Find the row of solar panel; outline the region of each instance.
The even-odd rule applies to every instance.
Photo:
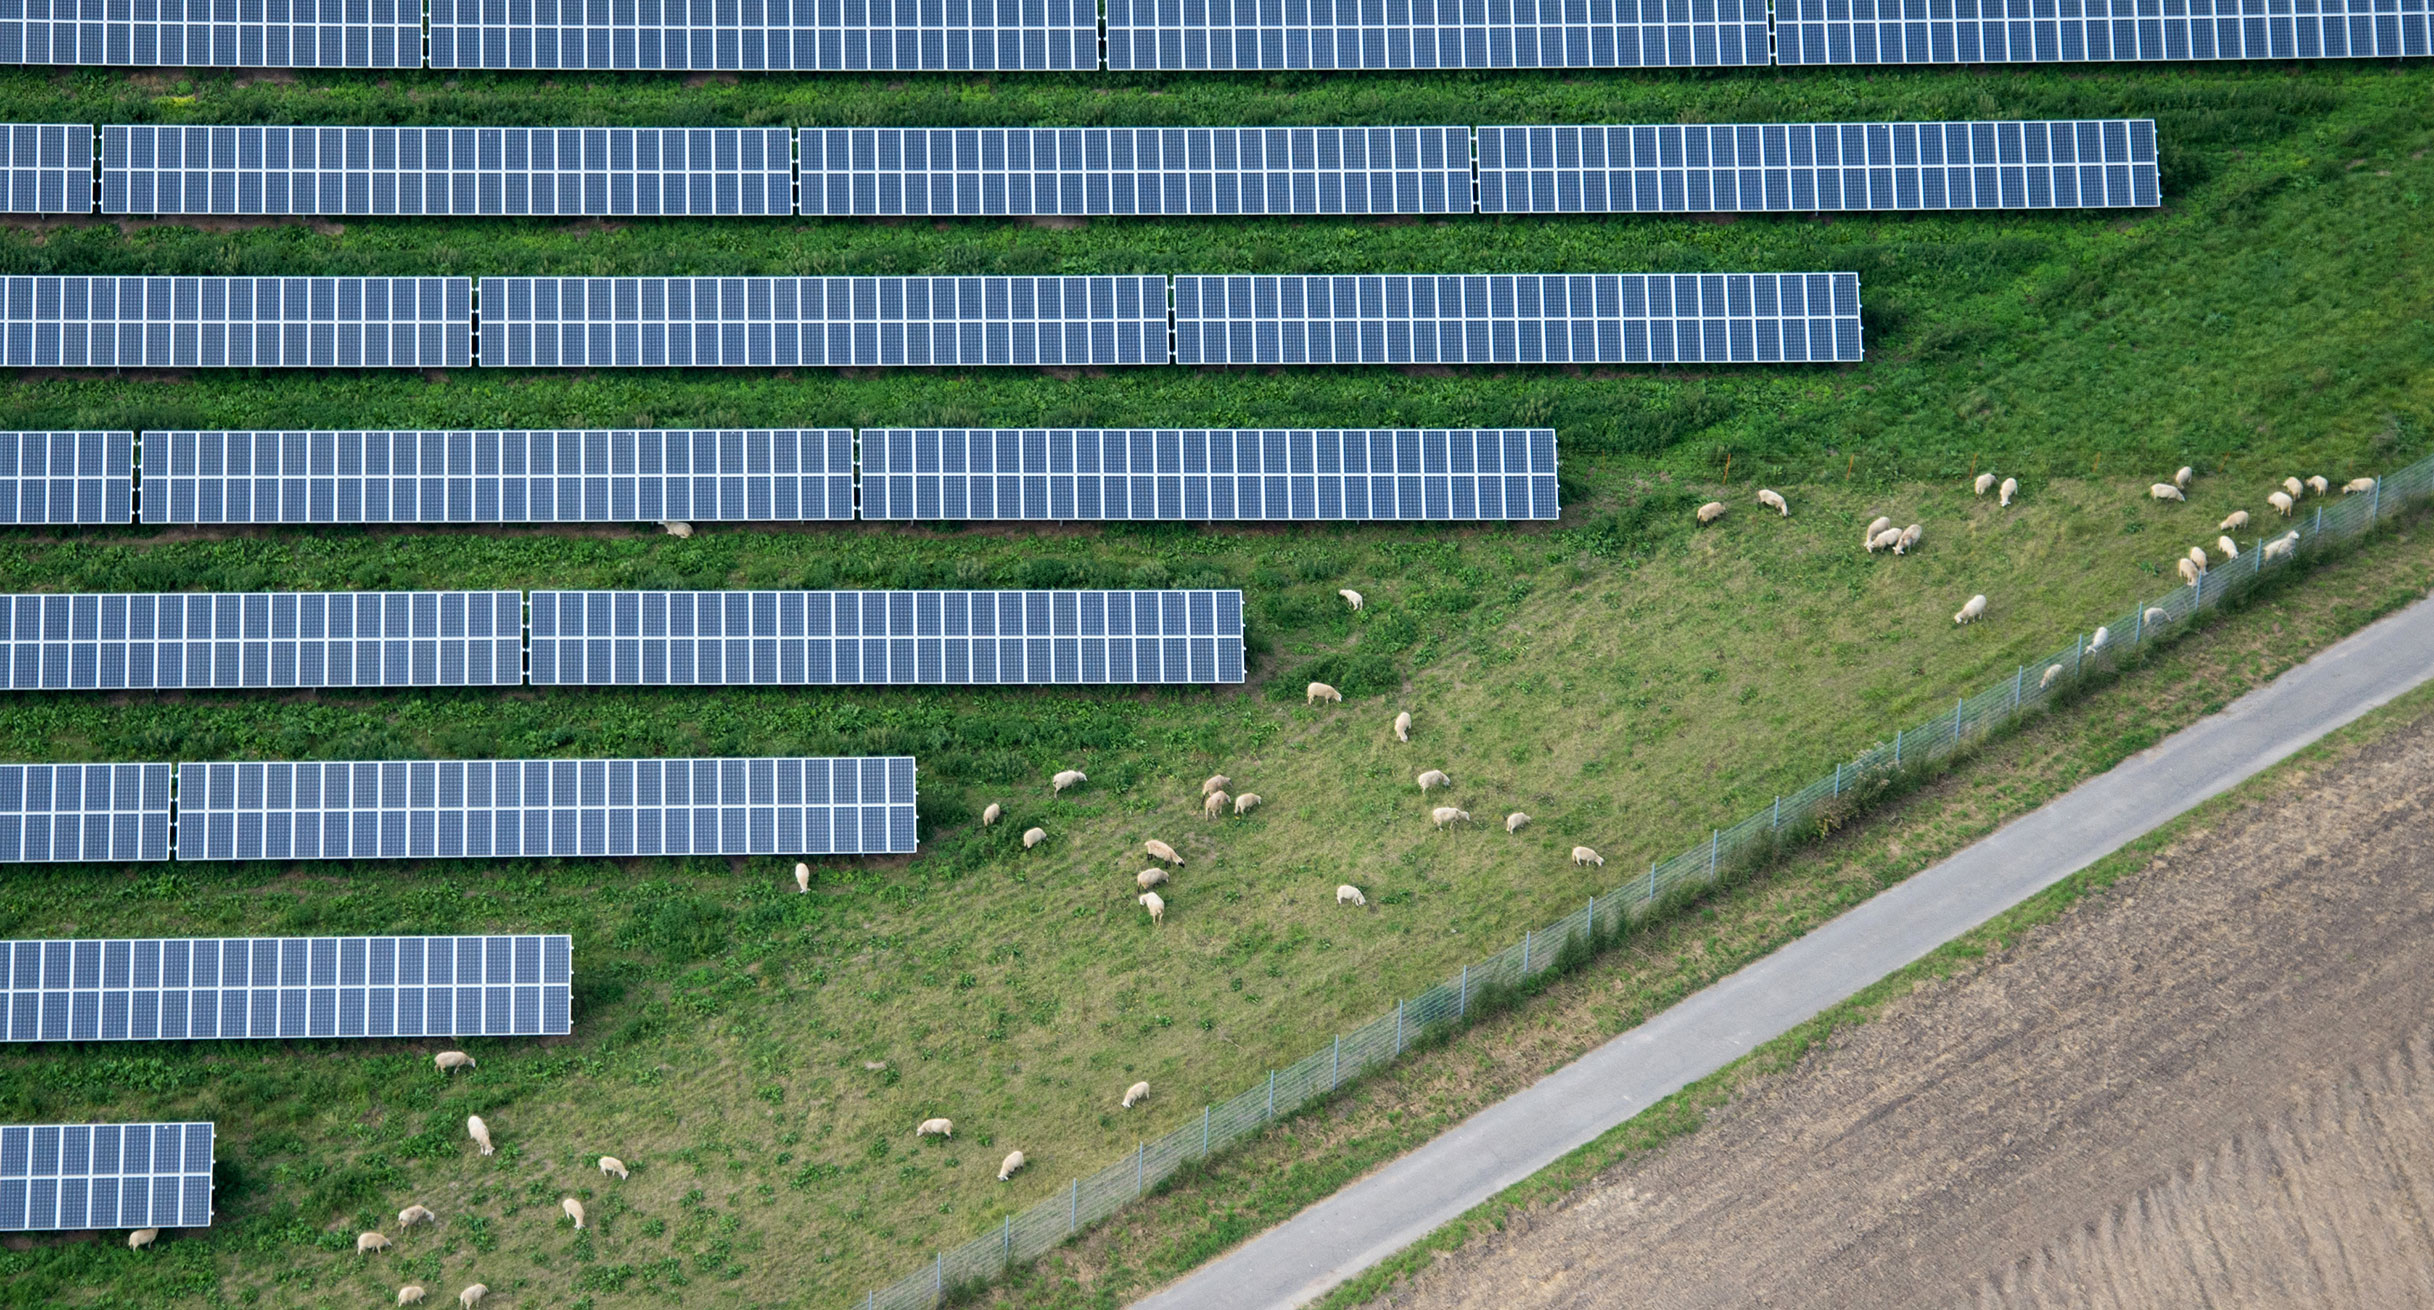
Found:
[[[1946,0],[1599,0],[1304,0],[1107,0],[1104,28],[1092,0],[744,0],[716,5],[665,0],[430,0],[427,56],[423,5],[411,0],[142,0],[123,8],[85,0],[15,0],[0,19],[0,64],[564,70],[801,71],[1341,70],[1632,67],[1750,67],[1770,65],[2418,57],[2429,53],[2427,0],[2060,0]]]
[[[114,1228],[208,1227],[212,1220],[213,1123],[0,1125],[0,1231],[77,1231]]]
[[[1167,591],[568,591],[532,593],[528,638],[522,596],[515,592],[44,594],[0,595],[0,691],[524,685],[541,685],[1052,685],[1240,683],[1244,678],[1241,592],[1229,590]]]
[[[914,761],[909,757],[345,762],[341,763],[184,763],[173,767],[168,764],[0,764],[0,863],[531,857],[910,853],[916,850]]]
[[[858,480],[853,429],[676,430],[145,432],[140,520],[149,523],[258,523],[840,521],[862,518],[909,520],[1369,521],[1551,519],[1559,517],[1555,433],[1549,429],[863,429]],[[138,518],[136,441],[132,432],[0,432],[0,524],[130,523]]]
[[[100,210],[112,214],[334,215],[873,216],[1798,212],[2152,206],[2160,203],[2151,119],[1902,123],[1459,127],[802,129],[799,205],[794,132],[781,128],[499,128],[107,126],[101,129]],[[92,129],[81,125],[0,125],[0,174],[10,212],[88,213],[94,206]]]
[[[571,938],[563,935],[492,936],[34,940],[0,941],[0,1041],[16,1042],[567,1035],[571,1028]]]
[[[484,278],[481,283],[483,367],[651,367],[1090,366],[1251,363],[1856,363],[1863,355],[1856,273],[1295,277]],[[0,311],[0,366],[61,368],[466,367],[474,361],[470,286],[466,279],[10,277]]]

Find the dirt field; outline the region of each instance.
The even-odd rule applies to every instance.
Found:
[[[2176,844],[2150,866],[1972,970],[1917,992],[1716,1115],[1704,1129],[1449,1257],[1382,1303],[1399,1307],[1826,1306],[2383,1306],[2434,1303],[2434,1056],[2426,1033],[2434,975],[2434,715],[2421,715]]]

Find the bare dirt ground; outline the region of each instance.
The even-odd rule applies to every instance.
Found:
[[[1395,1307],[1832,1306],[2382,1306],[2434,1304],[2434,1057],[2426,1029],[2434,994],[2434,715],[2423,715],[2348,753],[2284,776],[2283,789],[2182,840],[2144,869],[1966,972],[1921,989],[1714,1115],[1706,1127],[1449,1256],[1382,1301]]]

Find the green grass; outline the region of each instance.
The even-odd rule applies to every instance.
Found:
[[[554,692],[15,698],[0,705],[0,756],[24,759],[906,752],[921,757],[924,855],[912,861],[824,861],[816,896],[793,896],[786,860],[20,869],[0,885],[0,934],[562,930],[577,934],[577,1036],[561,1044],[479,1043],[480,1071],[442,1084],[419,1044],[0,1051],[0,1117],[214,1116],[223,1124],[218,1227],[142,1258],[105,1245],[0,1253],[0,1270],[30,1299],[344,1304],[420,1279],[610,1306],[662,1301],[830,1305],[962,1239],[1611,882],[1563,858],[1580,841],[1627,868],[1800,784],[1878,735],[2168,583],[2172,558],[2287,473],[2378,473],[2432,448],[2425,101],[2434,70],[2378,67],[1616,77],[798,80],[220,79],[0,73],[0,111],[15,121],[490,122],[1458,122],[2153,114],[2172,205],[2160,213],[1698,221],[1100,222],[1067,231],[1013,224],[401,222],[180,226],[36,223],[0,228],[0,272],[360,273],[1131,272],[1858,268],[1865,284],[1871,362],[1839,370],[1223,370],[18,377],[0,397],[5,426],[497,426],[737,424],[1552,424],[1561,431],[1568,513],[1558,528],[709,529],[686,543],[625,531],[12,534],[0,589],[1229,585],[1247,590],[1256,684],[1228,692]],[[1148,835],[1184,849],[1163,932],[1143,923],[1128,882]],[[348,1239],[413,1200],[447,1221],[366,1266]],[[1220,769],[1268,801],[1250,820],[1202,823],[1195,783]],[[1447,768],[1477,828],[1434,833],[1411,775]],[[1916,558],[1862,557],[1857,529],[1879,511],[1928,529]],[[2024,502],[2006,513],[1965,493],[1973,467],[2020,475]],[[2186,508],[2144,501],[2144,485],[2188,462],[2203,474]],[[468,1158],[459,1125],[478,1109],[500,1135],[501,1158]],[[1353,694],[1323,713],[1297,701],[1316,670]],[[1693,533],[1689,508],[1721,493],[1740,505],[1720,527]],[[604,1151],[638,1166],[631,1182],[603,1190],[586,1162]],[[1995,602],[1988,622],[1955,632],[1950,612],[1979,590]],[[1747,503],[1757,479],[1792,497],[1788,522]],[[555,1200],[585,1195],[598,1229],[564,1230]],[[912,1141],[914,1119],[954,1116],[954,1144]],[[1336,912],[1340,881],[1369,888],[1373,913]],[[1048,773],[1087,768],[1089,787],[1052,801]],[[1019,1145],[1033,1168],[1000,1186],[995,1161]],[[1114,1108],[1136,1077],[1159,1089],[1142,1111]],[[1398,707],[1420,720],[1409,747],[1386,733]],[[1491,823],[1509,808],[1538,817],[1518,838]],[[1036,822],[1052,840],[1026,856],[1013,835]],[[1371,598],[1355,617],[1332,594],[1348,584]]]

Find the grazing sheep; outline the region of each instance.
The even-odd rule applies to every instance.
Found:
[[[2248,525],[2250,517],[2246,510],[2238,510],[2227,516],[2219,526],[2219,530],[2225,532],[2235,531]]]
[[[2293,533],[2266,543],[2262,550],[2262,555],[2265,560],[2287,557],[2293,554],[2298,540],[2297,535]]]
[[[2086,654],[2092,654],[2104,647],[2109,639],[2109,628],[2100,626],[2093,635],[2086,649]]]
[[[1974,494],[1981,497],[1996,485],[1996,475],[1991,472],[1978,474],[1973,483]]]
[[[2329,481],[2319,474],[2306,479],[2306,484],[2312,493],[2319,496],[2328,495],[2329,487]]]
[[[450,1050],[437,1053],[434,1057],[435,1066],[444,1073],[460,1068],[469,1068],[476,1067],[476,1060],[468,1054],[461,1051]]]
[[[1696,515],[1698,522],[1702,525],[1713,523],[1725,515],[1726,507],[1723,503],[1711,501],[1698,508]]]
[[[2298,477],[2285,477],[2281,484],[2283,490],[2295,500],[2304,496],[2305,485]]]
[[[689,523],[681,521],[666,521],[661,524],[666,534],[681,539],[688,538],[693,535],[693,528]]]
[[[1467,811],[1452,806],[1436,807],[1432,812],[1433,825],[1440,828],[1456,822],[1468,821],[1471,817]]]
[[[1338,689],[1326,683],[1313,681],[1306,688],[1307,704],[1316,704],[1323,700],[1333,703],[1340,703],[1343,699],[1342,694]]]
[[[1983,616],[1987,606],[1987,599],[1982,593],[1971,597],[1955,615],[1956,625],[1972,622]]]
[[[981,822],[984,827],[993,826],[1002,816],[1003,812],[1001,804],[992,802],[982,811]]]
[[[1133,1108],[1150,1094],[1150,1084],[1145,1081],[1140,1081],[1128,1087],[1121,1100],[1121,1107],[1127,1109]]]
[[[2049,688],[2061,675],[2064,667],[2059,664],[2049,666],[2044,672],[2040,681],[2040,691]]]
[[[1359,888],[1350,884],[1340,884],[1336,890],[1336,903],[1340,905],[1349,904],[1359,907],[1365,907],[1367,903],[1364,895]]]
[[[794,870],[794,878],[800,894],[808,894],[811,872],[807,863],[798,862]]]
[[[1506,817],[1505,826],[1508,833],[1518,832],[1521,828],[1528,825],[1531,821],[1531,817],[1525,813],[1516,811]]]
[[[1135,876],[1137,890],[1146,891],[1169,881],[1169,873],[1163,868],[1150,868],[1138,872]]]
[[[563,1211],[570,1217],[576,1230],[582,1230],[585,1226],[585,1209],[578,1199],[571,1197],[564,1197],[561,1204]]]
[[[2362,493],[2374,491],[2377,481],[2371,477],[2361,477],[2348,482],[2343,488],[2345,495]]]
[[[1892,526],[1891,518],[1881,515],[1873,519],[1863,534],[1863,542],[1872,539],[1878,534]]]
[[[613,1175],[622,1181],[629,1178],[629,1168],[618,1158],[611,1156],[601,1156],[598,1161],[598,1169],[604,1177]]]
[[[2210,558],[2202,547],[2192,546],[2187,553],[2187,558],[2197,567],[2200,572],[2204,572],[2210,565]]]
[[[2000,489],[1999,502],[2000,507],[2008,507],[2017,495],[2019,488],[2017,480],[2013,478],[2007,478],[2002,484]]]
[[[1780,515],[1788,517],[1788,505],[1783,496],[1770,489],[1760,489],[1757,493],[1757,499],[1762,505],[1777,509]]]
[[[2194,586],[2198,584],[2203,572],[2187,558],[2177,561],[2177,568],[2186,585]]]
[[[1409,739],[1409,733],[1412,726],[1412,716],[1407,712],[1400,712],[1393,723],[1393,729],[1398,740],[1407,743]]]
[[[391,1241],[376,1230],[360,1233],[356,1240],[355,1249],[358,1255],[386,1250],[392,1245]]]
[[[1572,862],[1577,866],[1593,865],[1601,868],[1605,862],[1602,856],[1592,849],[1585,846],[1576,846],[1572,852]]]
[[[1025,831],[1022,836],[1022,844],[1026,850],[1036,847],[1045,840],[1047,835],[1043,828],[1034,827]]]
[[[2291,496],[2283,492],[2276,491],[2267,497],[2268,503],[2279,512],[2282,516],[2287,517],[2293,512],[2295,502]]]
[[[1923,527],[1915,523],[1905,528],[1893,545],[1893,551],[1897,556],[1904,555],[1917,546],[1923,537]]]
[[[1903,533],[1899,529],[1887,528],[1870,539],[1866,544],[1866,550],[1870,553],[1895,547],[1902,537]]]
[[[399,1289],[396,1304],[400,1306],[420,1303],[426,1295],[425,1289],[419,1285],[406,1285]]]
[[[1235,798],[1233,806],[1234,814],[1238,817],[1245,815],[1252,809],[1257,807],[1262,802],[1262,798],[1256,793],[1243,793]]]
[[[403,1229],[418,1223],[436,1223],[434,1212],[419,1204],[414,1204],[400,1211],[398,1215],[399,1226]]]
[[[951,1140],[953,1133],[953,1125],[951,1120],[946,1118],[934,1118],[921,1121],[916,1128],[916,1139],[935,1134]]]
[[[1001,1182],[1010,1181],[1013,1174],[1023,1168],[1027,1162],[1025,1154],[1018,1149],[1009,1153],[1002,1162],[996,1178]]]
[[[2170,620],[2171,615],[2161,608],[2151,607],[2144,611],[2143,622],[2149,626],[2159,625]]]
[[[2176,487],[2185,490],[2193,479],[2194,471],[2192,467],[2183,466],[2174,473],[2173,482]]]
[[[1203,797],[1223,790],[1231,786],[1233,781],[1228,775],[1216,774],[1203,781],[1202,791]]]
[[[462,1310],[473,1310],[490,1291],[485,1284],[475,1283],[461,1290],[458,1297]]]
[[[2150,496],[2157,501],[2168,500],[2178,502],[2185,502],[2185,496],[2178,486],[2168,483],[2157,483],[2150,486]]]
[[[1154,839],[1144,841],[1145,852],[1152,857],[1166,862],[1179,868],[1184,862],[1176,851],[1166,843]]]
[[[2216,548],[2224,557],[2226,561],[2238,558],[2239,553],[2237,545],[2231,537],[2226,535],[2218,537]]]
[[[487,1156],[495,1153],[489,1130],[484,1120],[478,1115],[471,1115],[466,1122],[466,1128],[470,1138],[480,1146],[480,1155]]]
[[[1052,790],[1057,793],[1087,781],[1086,774],[1078,770],[1063,770],[1052,776]]]
[[[1154,925],[1162,926],[1165,903],[1162,897],[1153,892],[1143,892],[1137,899],[1147,911]]]
[[[1339,596],[1344,599],[1350,608],[1357,612],[1364,609],[1364,598],[1361,593],[1352,589],[1346,588],[1339,590]]]
[[[1217,791],[1204,798],[1204,818],[1211,819],[1221,817],[1233,798],[1225,791]]]
[[[1419,788],[1424,794],[1438,787],[1450,786],[1452,779],[1441,770],[1431,769],[1418,775],[1417,782]]]
[[[150,1245],[156,1241],[161,1231],[158,1227],[135,1230],[130,1233],[127,1244],[131,1250],[141,1249]]]

